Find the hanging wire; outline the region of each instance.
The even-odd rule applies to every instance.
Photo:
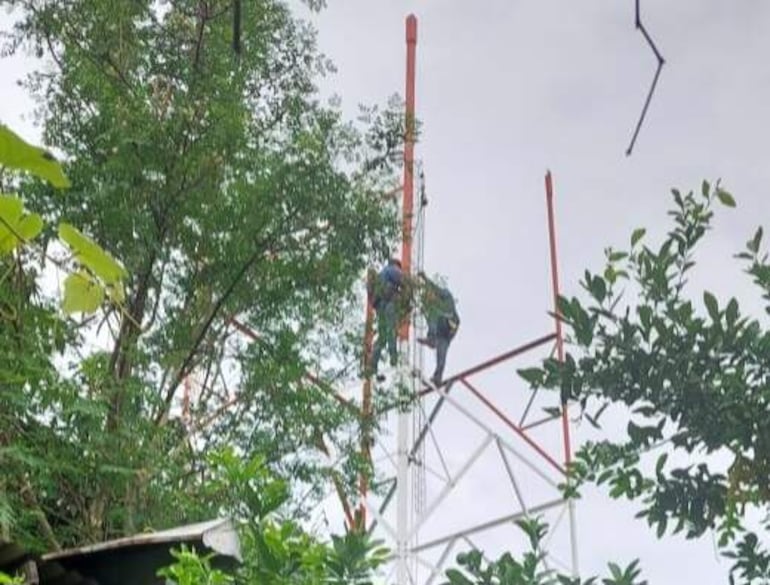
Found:
[[[418,243],[418,254],[417,263],[421,271],[424,271],[424,264],[426,233],[426,208],[427,204],[426,189],[424,171],[420,163],[418,178],[420,186],[419,195],[420,193],[419,211],[420,233]],[[425,510],[427,498],[424,467],[421,465],[421,475],[419,487],[419,514],[421,517]],[[425,347],[420,344],[418,348],[418,366],[421,372],[424,368],[425,354]],[[425,409],[421,406],[418,410],[418,425],[419,430],[423,429],[426,423]],[[425,461],[426,453],[426,445],[424,441],[420,445],[418,451],[418,455],[421,461]],[[424,318],[421,322],[423,327],[420,332],[424,337],[425,331]]]
[[[242,22],[242,11],[241,0],[232,0],[232,47],[237,59],[241,54],[241,44]]]
[[[418,211],[412,235],[416,244],[413,249],[413,265],[417,274],[424,269],[425,231],[427,198],[426,200],[424,173],[421,162],[417,162],[417,191],[419,196]],[[412,512],[417,523],[425,512],[427,496],[425,459],[425,442],[423,441],[413,455],[414,459],[411,466],[412,504]],[[425,336],[425,323],[421,315],[418,302],[412,316],[412,327],[413,333],[410,350],[411,368],[421,373],[424,367],[425,350],[421,344],[416,343],[416,338]],[[417,437],[426,423],[425,410],[420,402],[412,411],[412,437]],[[412,375],[412,390],[415,394],[419,389],[420,380]],[[412,569],[415,575],[420,569],[415,557]],[[413,538],[413,546],[419,545],[419,535],[415,534]],[[421,397],[417,399],[421,401],[425,399]]]
[[[640,0],[635,0],[635,26],[637,30],[640,30],[647,43],[653,52],[657,60],[657,68],[646,98],[642,111],[636,126],[630,143],[626,151],[626,156],[630,156],[647,113],[652,97],[657,85],[661,71],[665,61],[653,40],[641,20],[640,11]]]

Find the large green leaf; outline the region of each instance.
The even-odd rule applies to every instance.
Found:
[[[29,172],[49,182],[57,188],[68,188],[70,184],[60,165],[50,153],[43,149],[28,144],[5,125],[0,124],[0,165]]]
[[[446,571],[446,577],[448,578],[451,585],[473,585],[473,582],[462,574],[459,570],[455,569],[450,569]]]
[[[37,214],[25,212],[21,199],[11,195],[0,195],[0,255],[13,251],[20,244],[33,239],[41,232],[43,225],[42,218]]]
[[[70,314],[81,312],[88,314],[95,312],[101,305],[105,297],[104,288],[87,273],[83,271],[71,274],[65,279],[64,286],[64,295],[62,303],[62,308],[65,313]]]
[[[708,291],[704,291],[703,296],[705,305],[710,316],[715,322],[719,322],[720,316],[717,301],[714,295]]]
[[[24,579],[20,576],[16,577],[12,577],[6,574],[7,573],[0,572],[0,585],[21,585],[24,583]]]
[[[545,372],[539,368],[533,367],[531,368],[525,368],[517,370],[518,375],[521,377],[531,385],[536,386],[541,385],[544,378]]]
[[[83,234],[72,225],[62,222],[58,230],[59,236],[71,249],[80,263],[91,271],[107,285],[118,285],[127,274],[124,268],[95,242]]]
[[[729,192],[723,189],[719,188],[716,192],[718,198],[722,204],[728,207],[735,207],[736,205],[735,199],[733,197]]]
[[[638,228],[633,231],[631,238],[631,247],[635,246],[644,236],[646,233],[646,228]]]

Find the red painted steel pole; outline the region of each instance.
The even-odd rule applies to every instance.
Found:
[[[552,177],[549,170],[545,177],[545,182],[547,205],[550,252],[551,271],[552,275],[553,301],[555,320],[557,358],[561,363],[564,359],[562,323],[559,317],[558,300],[560,293],[557,258],[556,235]],[[562,423],[565,464],[569,466],[572,456],[567,402],[562,402]]]
[[[407,50],[405,92],[406,96],[405,113],[405,129],[403,191],[402,252],[402,267],[405,274],[411,275],[414,180],[413,174],[414,168],[415,116],[415,88],[416,66],[417,20],[414,15],[409,15],[406,20],[406,36]],[[401,340],[407,340],[409,335],[409,318],[405,318],[401,324],[400,335]]]
[[[406,41],[407,47],[405,125],[402,226],[402,255],[401,260],[403,273],[411,276],[413,202],[414,182],[413,178],[414,162],[415,106],[415,75],[417,28],[417,18],[413,15],[408,15],[406,22]],[[364,360],[368,376],[368,368],[371,357],[373,329],[372,323],[373,317],[371,299],[367,299],[366,324],[364,346]],[[371,380],[366,376],[362,393],[362,420],[367,427],[372,414]],[[366,529],[366,512],[365,501],[368,490],[368,481],[363,473],[359,479],[359,490],[362,500],[359,511],[362,528]],[[371,461],[370,444],[370,433],[367,428],[362,431],[362,454],[366,461]],[[410,320],[408,316],[401,322],[399,335],[402,340],[408,340]]]

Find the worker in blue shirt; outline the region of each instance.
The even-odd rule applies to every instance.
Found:
[[[384,376],[378,374],[378,366],[383,349],[387,346],[391,366],[396,366],[398,361],[397,346],[397,332],[402,310],[402,298],[406,288],[406,278],[403,273],[401,262],[395,258],[391,258],[386,266],[370,282],[370,296],[377,319],[377,335],[372,354],[371,369],[379,381],[384,380]]]
[[[440,286],[429,279],[423,271],[418,274],[422,291],[422,309],[427,321],[428,329],[426,337],[418,339],[417,342],[436,349],[436,363],[434,373],[430,381],[437,386],[441,386],[449,346],[459,327],[460,320],[456,307],[455,301],[451,293],[447,288]]]

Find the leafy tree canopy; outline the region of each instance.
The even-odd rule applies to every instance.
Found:
[[[645,229],[635,229],[625,249],[607,249],[607,264],[601,273],[586,272],[581,283],[588,298],[561,298],[558,309],[570,332],[573,349],[562,364],[551,358],[541,367],[519,372],[534,385],[560,391],[563,400],[578,401],[586,418],[594,424],[609,405],[624,405],[630,413],[625,439],[619,441],[605,440],[586,444],[578,452],[566,493],[576,497],[581,484],[588,481],[608,486],[611,497],[640,501],[640,516],[662,536],[668,532],[697,538],[714,529],[721,552],[733,560],[730,582],[763,583],[770,577],[770,558],[762,543],[767,534],[770,497],[770,384],[770,332],[760,319],[742,314],[737,299],[720,300],[709,290],[693,296],[686,282],[696,265],[695,252],[712,226],[715,203],[735,208],[734,197],[719,185],[704,181],[698,192],[673,191],[672,227],[658,245],[647,241]],[[770,264],[762,246],[763,231],[760,226],[737,257],[764,300],[770,300]],[[623,296],[623,290],[636,293],[633,299]]]
[[[317,50],[313,31],[277,0],[242,3],[240,52],[233,52],[231,0],[119,1],[84,0],[45,2],[1,0],[20,17],[5,34],[7,53],[27,48],[47,63],[24,81],[36,101],[45,144],[64,160],[63,171],[46,151],[22,143],[4,126],[0,138],[1,163],[9,169],[28,170],[49,182],[15,172],[5,176],[0,212],[8,220],[0,230],[1,279],[0,420],[0,527],[36,549],[68,546],[209,517],[217,506],[200,495],[208,480],[203,454],[227,445],[248,459],[259,454],[273,470],[293,478],[293,488],[320,487],[330,471],[317,452],[321,439],[352,462],[342,468],[354,474],[362,464],[352,454],[359,423],[352,409],[340,407],[327,383],[309,383],[303,374],[310,369],[328,381],[358,366],[352,342],[359,334],[355,291],[367,265],[383,257],[398,229],[394,207],[380,194],[392,188],[403,124],[399,103],[365,110],[356,124],[345,121],[337,108],[321,103],[314,82],[330,68]],[[48,291],[52,273],[63,269],[63,309],[78,318],[65,317]],[[188,417],[179,417],[185,386],[192,389]],[[233,325],[233,318],[258,335],[256,342],[246,338]]]

